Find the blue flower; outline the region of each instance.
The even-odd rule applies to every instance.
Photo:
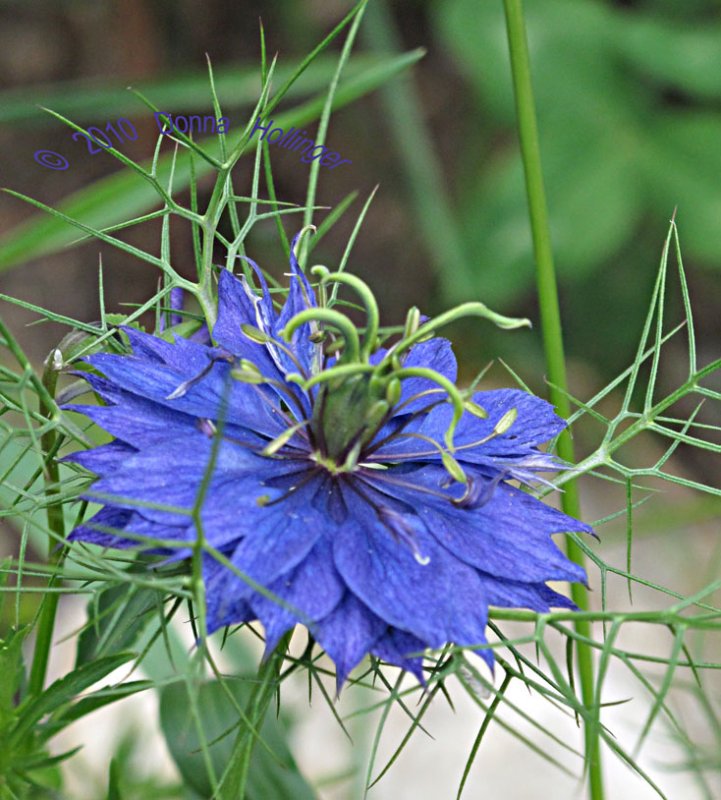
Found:
[[[359,293],[369,313],[364,339],[345,317],[321,304],[292,254],[290,290],[279,311],[255,263],[260,291],[225,270],[220,273],[213,345],[177,337],[174,343],[125,327],[132,355],[95,354],[86,359],[96,372],[85,376],[105,405],[73,406],[115,437],[111,442],[68,458],[100,476],[86,496],[106,504],[90,521],[72,531],[71,538],[113,547],[157,547],[157,539],[176,543],[175,558],[188,557],[198,534],[191,510],[196,509],[205,541],[236,567],[234,572],[208,551],[202,555],[208,629],[259,619],[263,623],[269,650],[298,622],[303,622],[336,664],[339,686],[368,652],[422,677],[422,651],[447,644],[483,646],[489,606],[520,607],[541,612],[574,604],[545,585],[548,580],[585,582],[584,571],[565,557],[550,535],[591,528],[549,507],[515,485],[531,483],[540,471],[559,469],[559,462],[537,448],[565,427],[548,403],[518,389],[478,391],[469,396],[455,390],[456,362],[449,343],[411,312],[404,336],[390,348],[377,348],[377,313],[366,286],[354,277],[323,272],[320,285],[345,282]],[[492,664],[491,649],[480,652]]]

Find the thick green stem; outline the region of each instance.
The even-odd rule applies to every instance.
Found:
[[[570,407],[565,391],[567,384],[562,331],[542,169],[523,10],[521,0],[504,0],[519,136],[523,161],[536,267],[541,324],[551,401],[561,416],[568,418]],[[586,724],[585,739],[590,797],[594,800],[603,800],[604,795],[599,736]],[[592,649],[580,643],[576,649],[582,699],[589,711],[594,703],[594,669]],[[580,504],[576,481],[566,483],[561,501],[564,512],[574,517],[580,517]],[[558,440],[558,455],[567,462],[574,463],[573,442],[567,430]],[[589,607],[586,589],[574,583],[571,587],[572,599],[583,612]],[[567,541],[567,553],[573,561],[583,566],[585,560],[582,551],[571,539]],[[590,638],[591,628],[588,619],[577,619],[574,626],[577,633],[586,638]]]
[[[48,592],[43,599],[38,624],[32,664],[28,685],[28,695],[39,695],[43,689],[47,671],[57,609],[60,594],[56,592]],[[51,565],[58,569],[64,555],[64,548],[57,548],[58,541],[64,538],[64,522],[63,509],[60,503],[49,502],[47,508],[47,520],[50,531],[48,560]],[[49,429],[41,438],[42,451],[46,461],[45,469],[46,495],[50,499],[59,492],[59,471],[55,456],[57,445],[57,434],[55,429]],[[54,397],[57,383],[58,369],[54,361],[56,350],[48,359],[44,373],[42,383],[47,392],[47,396],[40,396],[40,412],[51,421],[57,411],[53,402],[49,402]],[[48,582],[48,588],[52,589],[58,582],[57,575],[54,571]]]
[[[281,640],[273,653],[261,667],[258,674],[257,681],[246,708],[246,717],[253,727],[241,725],[228,765],[214,796],[219,800],[239,800],[244,797],[250,763],[257,736],[254,732],[259,730],[273,696],[278,687],[280,671],[290,640],[291,634],[286,634]]]

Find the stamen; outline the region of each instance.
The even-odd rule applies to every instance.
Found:
[[[242,324],[241,329],[243,334],[254,343],[264,345],[269,349],[273,346],[276,347],[286,355],[304,378],[308,377],[302,365],[291,348],[287,344],[272,336],[267,332],[254,326],[247,324]],[[270,352],[270,354],[279,368],[281,367],[277,355]]]
[[[417,433],[411,433],[409,434],[398,434],[396,438],[416,438],[427,442],[435,448],[435,449],[425,454],[431,456],[440,455],[444,467],[453,479],[462,483],[466,483],[467,479],[459,462],[446,450],[438,443],[430,437]],[[405,454],[389,455],[386,460],[394,462],[405,460],[409,458],[415,458],[417,454],[411,455]]]
[[[261,387],[253,384],[250,384],[265,404],[269,406],[273,412],[282,418],[288,428],[300,420],[295,418],[291,418],[272,402],[272,401],[262,389]],[[305,413],[305,410],[301,408],[301,413]]]
[[[299,432],[301,428],[308,424],[310,420],[304,420],[287,429],[274,439],[260,451],[260,454],[267,457],[274,456],[281,448],[285,446],[294,435]]]
[[[222,438],[223,440],[240,446],[250,450],[257,455],[260,451],[258,449],[261,443],[257,442],[250,442],[231,435],[223,434]],[[273,457],[276,459],[284,459],[297,461],[307,456],[307,450],[301,447],[294,447],[291,443],[288,446],[298,451],[299,455],[281,454],[277,454]]]
[[[170,400],[177,399],[185,395],[189,389],[209,374],[215,364],[223,361],[228,362],[232,362],[232,356],[213,356],[209,361],[208,365],[203,368],[196,376],[182,383],[168,395],[163,399]]]
[[[403,335],[403,339],[409,338],[411,336],[417,331],[421,321],[421,315],[418,307],[412,306],[407,313]]]
[[[370,487],[375,489],[374,484],[380,481],[391,485],[430,495],[446,502],[452,499],[447,493],[440,492],[429,488],[393,477],[384,472],[380,474],[374,474],[370,476],[372,481],[370,484],[366,477],[359,473],[358,477],[363,480]]]
[[[364,451],[364,456],[368,456],[375,452],[388,442],[401,435],[401,432],[412,422],[418,418],[425,415],[435,407],[446,402],[445,397],[443,399],[430,404],[415,412],[409,415],[396,430],[388,434],[380,440],[371,443]],[[431,392],[439,392],[442,390],[428,390],[413,397],[415,398]],[[396,412],[401,407],[411,400],[405,402],[391,411]]]
[[[403,367],[395,371],[390,375],[397,378],[410,377],[417,377],[427,379],[437,384],[446,391],[449,401],[453,404],[454,413],[444,437],[448,449],[453,452],[453,438],[456,427],[464,412],[463,399],[457,387],[447,378],[438,372],[430,368],[420,367]]]
[[[504,431],[495,429],[487,436],[469,443],[454,447],[454,452],[475,448],[486,443],[497,436],[502,434]],[[395,461],[402,459],[412,459],[430,456],[437,454],[437,449],[433,451],[423,451],[412,453],[406,453],[389,456],[389,459]],[[441,447],[436,442],[428,437],[416,433],[406,434],[398,432],[389,435],[384,441],[394,438],[419,438],[433,444],[436,448]],[[512,408],[504,417],[508,417],[511,413],[517,410]],[[508,430],[509,424],[504,430]],[[499,424],[503,422],[503,417]],[[378,449],[377,445],[374,450]]]
[[[274,500],[269,500],[267,495],[263,495],[256,500],[263,500],[262,505],[265,507],[270,507],[282,502],[317,476],[320,470],[316,468],[309,468],[297,484],[292,485],[287,491]]]
[[[212,438],[217,433],[217,429],[215,425],[212,420],[201,418],[197,420],[197,426],[200,431],[210,438]]]
[[[265,379],[262,383],[273,386],[288,397],[295,405],[302,418],[310,409],[310,402],[307,409],[303,404],[303,398],[297,395],[289,385],[273,379]]]

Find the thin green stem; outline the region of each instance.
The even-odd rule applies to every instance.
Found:
[[[587,473],[599,467],[610,463],[610,458],[614,452],[643,432],[650,429],[663,412],[694,391],[699,391],[699,381],[721,368],[721,360],[717,360],[697,372],[684,384],[639,417],[619,434],[616,438],[605,442],[599,449],[585,459],[577,463],[573,469],[566,472],[555,481],[555,486],[560,487],[573,482],[573,476],[579,476]],[[628,414],[621,414],[612,424],[609,430],[612,436],[619,423],[629,420],[632,416]],[[640,470],[628,470],[626,474],[631,474]]]
[[[43,597],[38,624],[32,664],[28,685],[28,695],[33,696],[39,695],[43,690],[47,671],[60,592],[50,591]],[[53,570],[46,587],[51,590],[55,589],[59,581],[57,572],[60,568],[65,551],[64,547],[58,548],[56,544],[64,538],[65,532],[63,509],[60,502],[49,502],[46,511],[49,530],[48,561]],[[59,493],[59,469],[54,454],[57,448],[57,431],[51,428],[41,436],[41,449],[46,460],[45,469],[46,486],[45,491],[48,500]],[[47,393],[39,396],[40,413],[51,421],[58,412],[53,399],[57,385],[58,369],[55,360],[55,353],[62,355],[58,349],[49,355],[43,375],[42,384]]]
[[[561,416],[567,418],[570,414],[561,321],[543,178],[522,0],[504,0],[505,12],[519,134],[524,171],[535,259],[542,334],[551,401]],[[603,800],[604,794],[600,746],[600,738],[587,722],[584,727],[589,789],[591,800]],[[583,703],[590,710],[594,703],[594,667],[592,649],[578,642],[577,661]],[[572,517],[580,517],[580,503],[576,481],[569,481],[561,500],[563,511]],[[574,463],[574,447],[568,431],[564,431],[558,439],[558,455],[567,462]],[[572,599],[583,612],[589,609],[586,589],[574,583],[571,587]],[[576,543],[568,539],[567,552],[570,559],[584,567],[584,555]],[[590,638],[591,626],[587,618],[574,619],[574,627],[579,636]]]

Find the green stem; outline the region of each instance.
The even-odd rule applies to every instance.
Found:
[[[560,488],[574,479],[570,476],[585,474],[603,465],[608,464],[613,453],[638,435],[651,428],[658,417],[684,397],[699,388],[700,380],[721,368],[721,358],[697,372],[685,383],[646,412],[633,423],[626,428],[613,441],[607,441],[597,450],[585,459],[575,464],[573,471],[569,471],[563,475],[555,482],[555,486]],[[614,431],[617,424],[615,420],[610,432]],[[624,420],[629,418],[625,415]]]
[[[60,592],[47,592],[42,601],[31,670],[28,683],[28,695],[37,696],[43,691],[47,670]],[[52,589],[58,584],[57,571],[64,556],[64,547],[55,549],[58,542],[64,539],[65,530],[62,504],[50,502],[47,507],[47,520],[50,531],[48,553],[48,562],[54,569],[48,582],[48,588]],[[46,459],[45,470],[46,487],[45,492],[48,499],[59,493],[59,469],[54,456],[57,445],[57,432],[52,428],[41,436],[41,448]],[[54,363],[54,352],[47,361],[42,380],[42,384],[47,393],[40,396],[40,412],[51,421],[58,411],[53,400],[57,384],[58,370]]]
[[[567,383],[562,330],[541,163],[540,151],[523,10],[521,0],[504,0],[505,12],[521,150],[523,161],[535,259],[542,333],[548,379],[550,383],[550,399],[562,417],[567,418],[571,413],[566,391]],[[604,794],[599,736],[586,723],[585,728],[585,743],[590,797],[594,800],[603,800]],[[577,662],[583,703],[590,710],[594,704],[594,667],[592,649],[579,643],[577,647]],[[576,481],[569,481],[561,500],[563,511],[572,517],[580,517],[580,503]],[[574,463],[574,450],[570,433],[566,430],[559,436],[557,453],[567,463]],[[572,599],[583,612],[589,609],[587,591],[580,584],[571,584]],[[584,554],[570,538],[567,542],[567,552],[570,559],[585,567]],[[589,620],[580,618],[574,621],[575,630],[581,637],[590,638],[591,628]]]
[[[259,669],[257,683],[251,695],[246,708],[246,716],[253,728],[242,724],[235,742],[228,766],[214,795],[219,800],[238,800],[244,797],[251,757],[256,740],[255,731],[259,730],[273,696],[278,687],[280,671],[290,639],[291,634],[286,634],[268,659]]]

